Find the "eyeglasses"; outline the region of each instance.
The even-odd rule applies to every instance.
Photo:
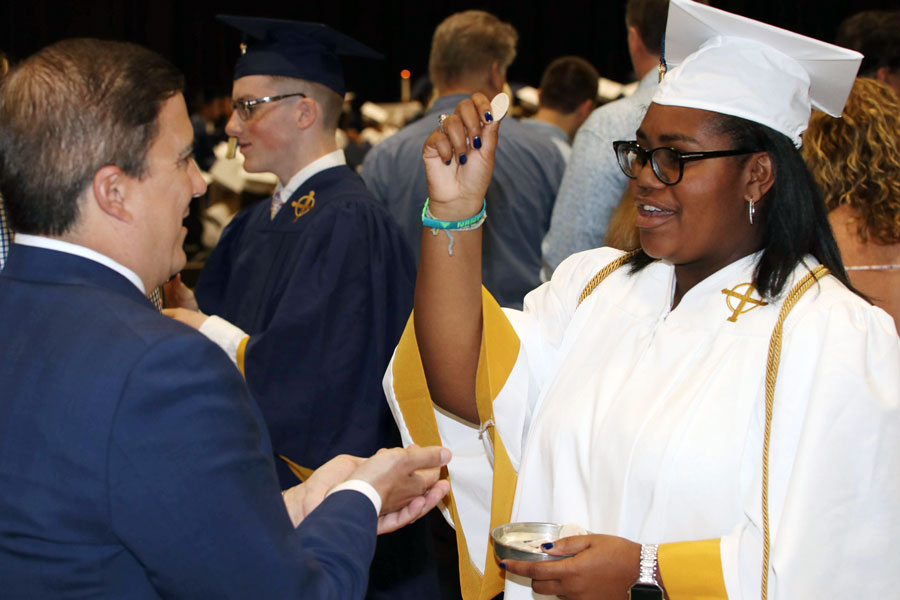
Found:
[[[660,147],[647,151],[640,147],[636,141],[614,141],[613,145],[620,168],[626,176],[632,179],[636,179],[639,171],[649,160],[654,174],[665,185],[675,185],[681,181],[685,162],[718,157],[734,156],[756,152],[758,150],[746,149],[687,153],[668,147]]]
[[[232,109],[237,112],[239,117],[245,122],[250,119],[255,109],[258,105],[272,102],[276,102],[287,98],[299,96],[306,98],[306,94],[300,92],[288,94],[264,97],[248,100],[232,100],[231,105]]]

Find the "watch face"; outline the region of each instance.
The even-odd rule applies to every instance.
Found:
[[[635,584],[630,588],[629,597],[632,600],[664,600],[664,595],[662,589],[658,586],[653,584]]]

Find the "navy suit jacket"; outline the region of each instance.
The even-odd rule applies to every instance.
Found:
[[[376,539],[376,513],[364,495],[350,491],[333,494],[295,530],[280,497],[267,430],[237,370],[220,349],[192,329],[159,314],[128,279],[98,263],[65,253],[14,244],[0,280],[0,591],[2,598],[362,598]]]

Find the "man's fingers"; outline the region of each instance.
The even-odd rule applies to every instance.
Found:
[[[425,513],[433,507],[445,497],[450,490],[450,483],[446,480],[439,480],[425,492],[425,497],[427,507]]]
[[[377,530],[378,534],[388,533],[414,522],[426,514],[437,505],[444,496],[449,492],[450,486],[449,482],[441,480],[427,490],[424,496],[416,496],[405,506],[393,512],[383,515],[379,518]]]
[[[379,534],[388,533],[403,527],[415,521],[425,512],[424,508],[426,501],[424,497],[418,496],[409,503],[396,511],[380,516],[378,520],[377,533]]]
[[[407,463],[411,470],[428,469],[443,466],[450,462],[452,455],[449,449],[438,446],[431,446],[419,448],[410,447],[406,449],[407,457]]]
[[[413,499],[410,502],[403,510],[407,512],[410,520],[410,522],[420,517],[427,503],[425,496],[418,496]]]
[[[429,488],[435,484],[440,477],[440,466],[427,469],[420,469],[413,473],[423,481],[425,488]]]

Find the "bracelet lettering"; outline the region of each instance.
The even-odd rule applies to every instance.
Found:
[[[481,226],[486,218],[486,198],[483,202],[482,210],[477,214],[467,219],[456,221],[448,221],[437,219],[431,213],[429,207],[429,202],[430,198],[427,198],[423,207],[422,216],[423,227],[424,226],[442,230],[470,230],[475,229]]]

